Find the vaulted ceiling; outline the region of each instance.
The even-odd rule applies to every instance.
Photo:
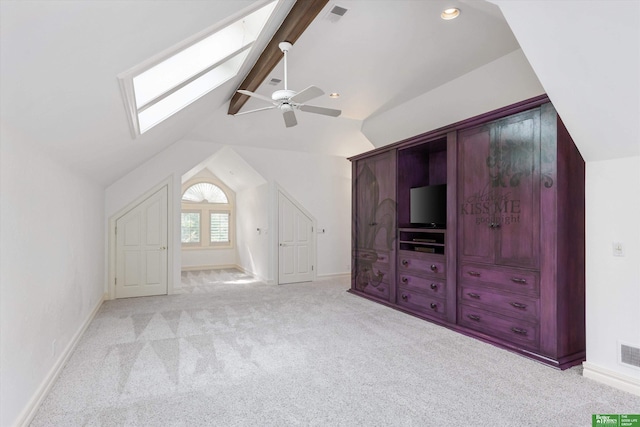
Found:
[[[520,13],[505,1],[446,0],[352,0],[330,1],[297,41],[289,55],[289,87],[298,90],[313,85],[342,95],[339,99],[319,98],[312,103],[344,111],[338,119],[299,112],[297,128],[285,129],[277,110],[235,117],[227,115],[230,98],[292,6],[294,0],[283,0],[241,74],[135,140],[130,132],[116,75],[203,30],[239,14],[254,3],[247,0],[176,1],[81,1],[37,0],[0,2],[0,109],[3,131],[33,143],[72,168],[107,185],[183,137],[232,145],[246,145],[348,156],[374,147],[361,131],[363,121],[377,117],[464,74],[520,48],[498,6],[504,7],[526,54],[555,104],[563,107],[570,122],[593,122],[593,114],[611,122],[612,111],[603,118],[604,107],[595,105],[591,113],[580,96],[581,111],[569,100],[574,76],[564,75],[535,43],[536,38],[553,51],[554,40],[562,47],[562,35],[577,32],[562,28],[558,17],[552,16],[553,28],[537,37],[549,2],[527,2]],[[618,91],[614,75],[600,76],[606,65],[581,56],[591,51],[579,45],[553,53],[566,68],[586,67],[588,76],[578,76],[581,87],[607,82],[616,96],[626,96],[622,105],[638,108],[638,101]],[[619,65],[625,78],[638,69],[638,52],[632,52]],[[442,21],[439,12],[455,4],[463,11],[457,20]],[[637,35],[637,29],[628,30],[639,18],[627,16],[620,25],[626,37]],[[329,11],[336,5],[348,10],[338,21],[329,18]],[[266,96],[279,87],[264,83],[255,91]],[[242,110],[264,106],[252,98]],[[282,78],[282,63],[268,76]],[[589,138],[589,127],[579,129],[575,123],[576,132]],[[624,138],[636,138],[640,135],[634,127]],[[579,28],[581,36],[589,37],[588,29]],[[601,38],[602,28],[594,27],[594,34]],[[614,41],[606,33],[602,45]],[[560,1],[564,6],[583,3]],[[637,79],[630,86],[638,90]],[[622,153],[636,152],[623,147]]]

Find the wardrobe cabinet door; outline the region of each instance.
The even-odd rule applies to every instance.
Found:
[[[354,229],[354,247],[356,251],[354,258],[354,288],[361,291],[367,291],[371,288],[376,287],[384,281],[391,285],[388,277],[395,278],[396,203],[396,174],[395,151],[389,151],[356,162],[355,173],[353,225]],[[374,267],[379,264],[386,266],[387,277],[383,278]],[[372,294],[388,299],[388,293]]]
[[[501,265],[537,269],[539,265],[540,196],[540,110],[534,109],[496,122],[494,126],[495,132],[487,162],[490,172],[495,201],[493,212],[494,233],[497,239],[496,243],[495,263]]]
[[[459,186],[458,207],[459,247],[461,262],[475,262],[529,268],[539,268],[539,244],[540,214],[539,210],[540,162],[540,119],[539,108],[481,126],[458,132],[458,160]]]
[[[459,256],[461,261],[472,262],[493,263],[494,259],[495,234],[491,224],[490,208],[495,203],[492,199],[494,192],[491,186],[491,172],[487,164],[492,136],[491,126],[480,126],[459,132],[457,137],[458,143],[458,218]]]

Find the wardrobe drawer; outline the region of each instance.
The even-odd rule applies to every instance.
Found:
[[[537,323],[539,319],[539,301],[538,299],[522,295],[489,288],[482,286],[476,286],[462,285],[460,293],[460,301],[472,305],[478,305],[483,306],[491,311],[498,311],[506,315]]]
[[[391,280],[389,269],[389,265],[378,263],[368,264],[370,263],[363,262],[358,268],[355,279],[355,289],[366,293],[373,296],[387,300],[389,299],[389,291]]]
[[[408,272],[412,271],[416,272],[423,273],[442,278],[446,277],[445,260],[442,255],[420,254],[413,251],[399,251],[398,264],[398,271],[403,272]]]
[[[361,289],[365,293],[372,296],[383,299],[387,301],[389,300],[389,284],[384,282],[377,283],[375,282],[371,282]]]
[[[462,264],[460,271],[460,277],[462,281],[471,284],[486,284],[498,288],[518,293],[535,296],[539,296],[539,277],[538,272],[534,271],[509,268],[492,266],[487,266],[476,264]]]
[[[397,305],[422,314],[445,319],[445,300],[401,287],[398,290]]]
[[[384,264],[389,266],[390,256],[389,252],[377,252],[373,250],[359,249],[357,252],[357,259],[367,262]]]
[[[446,298],[446,282],[440,278],[430,277],[423,277],[404,272],[400,272],[398,276],[398,284],[402,287],[408,290],[417,290],[432,296],[442,298]]]
[[[537,349],[539,345],[539,332],[537,324],[487,311],[479,308],[464,305],[459,305],[459,325],[485,333],[492,336],[506,340],[531,349]]]

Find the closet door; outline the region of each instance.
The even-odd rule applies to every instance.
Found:
[[[395,250],[396,228],[396,152],[392,150],[378,154],[368,158],[357,160],[354,165],[355,183],[354,188],[353,227],[354,239],[353,246],[355,250],[353,261],[352,288],[386,300],[393,294],[391,290],[395,291]]]

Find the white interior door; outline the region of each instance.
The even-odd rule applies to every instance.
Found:
[[[314,249],[313,230],[313,221],[282,193],[278,191],[279,221],[279,284],[311,281],[313,277],[313,253]]]
[[[116,220],[116,298],[146,296],[167,294],[167,264],[168,260],[167,241],[168,232],[167,227],[168,208],[167,203],[167,187],[164,187]]]

